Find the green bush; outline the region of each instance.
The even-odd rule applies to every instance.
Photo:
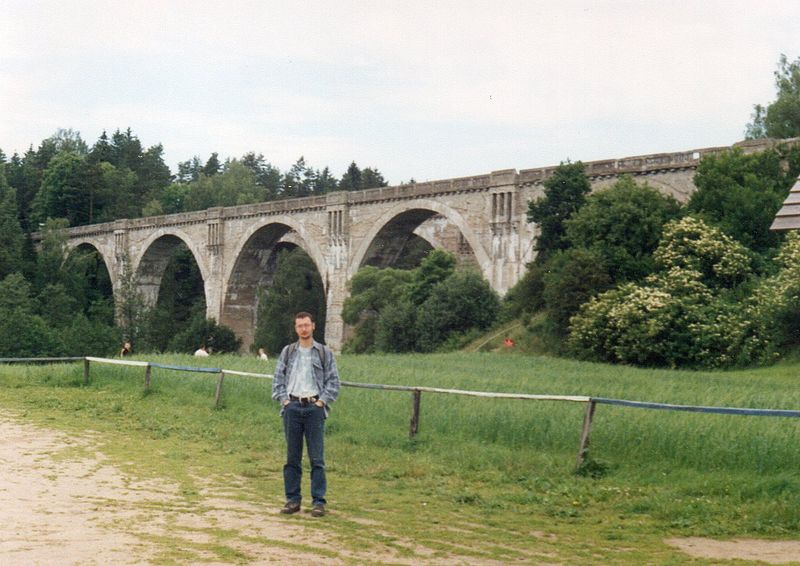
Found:
[[[598,293],[611,287],[612,280],[607,270],[605,259],[598,251],[581,248],[573,248],[568,250],[557,252],[547,264],[549,268],[544,275],[543,301],[548,315],[555,326],[556,333],[563,335],[567,333],[570,318],[579,311],[580,306]]]
[[[20,273],[12,273],[0,281],[0,357],[60,356],[67,353],[63,342],[57,330],[36,313],[37,303],[31,296],[31,286]]]
[[[503,320],[509,320],[538,311],[545,306],[543,295],[544,289],[544,277],[548,270],[548,266],[544,264],[530,263],[521,279],[507,292],[503,299],[501,316]]]
[[[345,347],[348,352],[363,353],[375,351],[377,337],[379,333],[379,319],[386,308],[400,300],[407,292],[408,285],[414,276],[413,271],[388,268],[382,269],[372,266],[365,266],[356,273],[349,283],[350,296],[345,300],[342,315],[344,322],[354,327],[354,335]],[[399,351],[392,349],[387,349],[383,351]]]
[[[614,281],[639,280],[652,272],[654,268],[652,255],[659,242],[664,224],[679,216],[680,205],[673,197],[663,194],[646,184],[637,184],[629,176],[624,176],[612,186],[588,196],[584,205],[565,222],[567,240],[573,248],[587,248],[602,257],[609,273]]]
[[[583,306],[571,320],[569,346],[578,354],[591,359],[654,366],[720,367],[751,362],[755,349],[742,346],[747,331],[747,309],[731,301],[736,294],[730,289],[748,273],[749,258],[743,246],[717,229],[690,217],[666,225],[662,242],[655,254],[660,271],[646,278],[642,284],[627,283],[600,295]]]
[[[181,332],[177,333],[169,345],[168,350],[172,352],[192,353],[202,345],[206,345],[215,353],[237,353],[241,345],[241,341],[229,327],[218,325],[214,319],[206,319],[204,313],[199,313],[191,319],[187,328]]]
[[[751,271],[750,257],[746,248],[736,240],[699,219],[689,216],[680,220],[672,222],[665,226],[663,238],[654,255],[655,263],[662,269],[682,268],[699,272],[703,282],[711,287],[733,287],[743,281]]]
[[[383,310],[376,326],[375,346],[377,351],[395,353],[410,352],[416,349],[418,340],[417,331],[417,308],[408,297],[402,297],[395,302],[388,304]]]
[[[780,234],[769,229],[775,215],[800,171],[797,151],[787,147],[776,148],[753,154],[745,154],[739,149],[705,157],[701,160],[694,178],[696,189],[688,204],[689,211],[718,226],[726,233],[756,252],[763,253],[778,246],[781,240]]]
[[[456,272],[433,288],[428,298],[422,305],[417,316],[417,350],[425,352],[434,351],[452,335],[464,333],[473,328],[486,329],[496,320],[500,304],[499,298],[487,282],[476,272],[468,270]]]

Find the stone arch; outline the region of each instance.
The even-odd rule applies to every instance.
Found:
[[[326,294],[329,287],[327,263],[321,250],[314,240],[307,232],[305,226],[288,216],[281,215],[253,224],[242,236],[234,248],[231,261],[223,278],[220,322],[233,329],[243,342],[243,348],[247,350],[254,340],[258,301],[258,290],[269,283],[274,272],[275,257],[278,250],[298,247],[307,253],[313,262],[321,278]]]
[[[482,274],[486,278],[491,280],[492,261],[482,245],[478,236],[471,228],[462,215],[452,208],[436,201],[425,199],[397,205],[383,214],[366,235],[353,255],[348,269],[347,280],[351,279],[366,260],[371,248],[380,234],[397,219],[403,218],[409,226],[414,225],[418,227],[436,215],[443,217],[450,223],[456,227],[465,241],[469,245]],[[427,238],[433,246],[437,244],[436,240]]]
[[[67,256],[80,248],[92,248],[102,260],[108,273],[112,285],[112,289],[117,289],[118,277],[117,270],[114,269],[116,262],[111,263],[110,258],[114,257],[113,252],[106,250],[95,241],[89,238],[79,238],[81,239],[68,240],[66,254]]]
[[[110,267],[107,259],[95,241],[88,239],[82,239],[76,241],[70,242],[65,250],[64,261],[68,261],[73,254],[78,253],[82,250],[92,253],[99,259],[97,272],[88,270],[83,273],[84,280],[87,284],[85,291],[88,294],[84,296],[84,300],[91,299],[92,296],[97,297],[96,293],[105,298],[110,299],[112,307],[117,300],[116,285],[117,278],[114,270],[109,268]],[[105,274],[100,273],[100,267],[105,270]],[[106,322],[113,323],[113,317]]]
[[[146,305],[151,306],[156,305],[163,275],[172,254],[179,245],[184,245],[191,253],[203,279],[203,289],[206,306],[210,302],[209,289],[209,270],[197,245],[189,235],[180,230],[158,230],[142,243],[143,253],[133,261],[132,268],[139,281],[138,287],[144,298]]]

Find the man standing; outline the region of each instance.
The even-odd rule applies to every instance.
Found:
[[[287,459],[283,469],[286,502],[280,513],[291,514],[300,511],[302,470],[301,464],[304,437],[308,452],[311,468],[311,478],[312,516],[320,517],[325,514],[325,497],[327,486],[324,459],[324,422],[329,412],[329,405],[337,398],[340,386],[338,372],[333,354],[330,349],[314,340],[313,335],[315,327],[312,315],[306,312],[300,312],[295,315],[295,331],[299,340],[284,347],[278,359],[273,379],[272,398],[281,403],[284,429],[287,445]]]

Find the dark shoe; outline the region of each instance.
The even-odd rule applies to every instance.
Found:
[[[300,509],[300,501],[287,501],[284,506],[280,511],[281,514],[292,514],[297,513]]]
[[[314,517],[321,517],[325,515],[325,510],[324,505],[320,504],[315,504],[312,509],[310,514]]]

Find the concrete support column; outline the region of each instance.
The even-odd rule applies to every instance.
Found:
[[[502,295],[520,278],[519,261],[519,231],[518,218],[520,206],[517,187],[517,171],[512,169],[492,172],[490,179],[489,204],[487,214],[490,220],[490,226],[492,237],[491,253],[492,265],[492,271],[490,279],[491,286]]]
[[[222,319],[224,263],[225,224],[222,207],[207,209],[206,228],[207,274],[207,278],[204,282],[206,303],[206,318],[213,318],[220,324]]]
[[[323,232],[326,237],[326,272],[323,276],[326,294],[326,315],[325,338],[327,345],[336,352],[340,352],[345,340],[345,329],[342,317],[343,304],[348,294],[346,286],[347,282],[347,267],[349,263],[351,242],[350,237],[350,225],[349,194],[345,192],[336,192],[327,194],[327,223]]]
[[[124,276],[127,263],[131,261],[129,248],[128,235],[128,220],[122,220],[114,223],[112,248],[113,250],[113,262],[107,266],[111,273],[113,298],[115,307],[115,318],[118,325],[121,321],[122,289],[124,281]],[[127,269],[131,269],[130,264]]]
[[[346,288],[346,283],[343,272],[336,276],[336,280],[329,280],[329,286],[326,291],[326,316],[325,339],[328,346],[336,352],[340,352],[346,339],[345,332],[345,326],[342,317],[343,304],[348,295]]]

